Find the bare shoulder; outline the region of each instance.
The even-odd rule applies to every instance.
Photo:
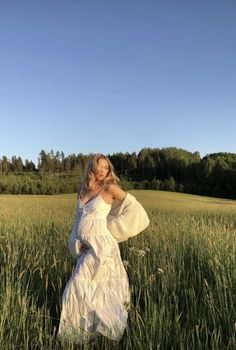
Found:
[[[125,198],[126,194],[126,192],[121,189],[118,185],[114,184],[108,184],[106,188],[106,190],[113,198],[118,200],[121,201]]]

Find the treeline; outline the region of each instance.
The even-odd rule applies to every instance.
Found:
[[[223,152],[206,155],[205,157],[201,158],[199,152],[190,152],[186,150],[173,147],[167,148],[144,148],[137,153],[116,153],[107,155],[113,164],[118,175],[120,177],[122,186],[126,189],[150,189],[174,191],[218,197],[236,199],[236,154]],[[63,152],[56,151],[55,154],[53,150],[49,152],[41,151],[38,158],[38,165],[28,160],[23,161],[20,157],[13,156],[10,161],[5,155],[0,160],[0,193],[15,194],[48,194],[71,193],[76,192],[78,185],[82,180],[85,167],[88,160],[93,154],[85,155],[81,153],[77,154],[73,154],[66,157]]]

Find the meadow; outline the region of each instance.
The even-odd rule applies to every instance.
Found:
[[[208,349],[236,349],[236,201],[160,191],[143,190],[135,191],[129,191],[143,204],[150,218],[150,225],[143,233],[120,244],[122,259],[128,274],[132,299],[126,331],[121,341],[117,343],[103,337],[96,339],[83,349],[138,349],[185,350]],[[47,196],[30,196],[0,195],[0,349],[80,349],[72,344],[60,345],[55,338],[59,322],[62,293],[76,263],[67,250],[67,238],[72,226],[76,203],[76,194]]]

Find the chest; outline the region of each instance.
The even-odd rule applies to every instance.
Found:
[[[104,190],[105,191],[100,192],[100,193],[92,191],[88,191],[81,194],[80,196],[80,200],[81,200],[83,204],[87,204],[95,198],[99,196],[108,204],[112,204],[113,203],[113,199],[112,195],[108,193],[108,192]]]

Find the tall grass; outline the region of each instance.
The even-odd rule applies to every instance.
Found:
[[[236,215],[235,202],[202,198],[204,197],[182,195],[150,191],[141,191],[134,193],[146,208],[150,218],[150,225],[145,232],[127,241],[120,244],[121,254],[129,277],[132,300],[125,334],[119,344],[101,336],[83,348],[85,349],[192,349],[236,349]],[[30,197],[4,196],[0,198],[0,349],[78,349],[72,344],[60,345],[55,338],[59,323],[62,292],[76,263],[69,255],[67,248],[67,237],[72,225],[76,200],[74,194],[48,197]]]

